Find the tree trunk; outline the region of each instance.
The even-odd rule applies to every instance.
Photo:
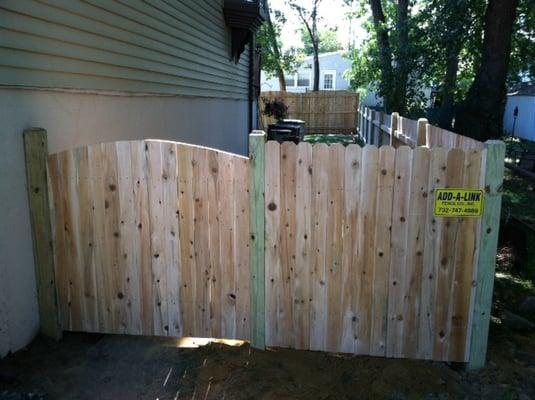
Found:
[[[455,102],[455,92],[457,81],[457,75],[459,63],[459,55],[462,48],[460,40],[459,42],[453,42],[448,50],[448,54],[446,72],[441,92],[441,102],[440,111],[438,119],[438,126],[444,129],[452,130],[453,111]]]
[[[398,41],[398,53],[396,57],[396,67],[394,83],[395,85],[395,105],[399,114],[405,114],[407,110],[407,103],[406,99],[407,95],[407,86],[409,75],[408,67],[409,53],[408,11],[409,1],[407,0],[398,0],[396,24],[396,28]]]
[[[276,71],[277,69],[277,74],[279,82],[279,91],[286,91],[285,75],[283,69],[281,65],[281,56],[279,47],[277,41],[277,37],[270,17],[268,12],[267,20],[266,22],[268,27],[271,44],[273,53],[278,61]]]
[[[392,71],[392,57],[389,39],[388,31],[386,27],[386,18],[382,9],[381,0],[370,0],[370,4],[372,12],[374,27],[376,33],[379,50],[379,55],[381,72],[380,93],[384,99],[384,105],[388,113],[398,110],[393,110],[394,103]]]
[[[505,106],[506,88],[505,84],[510,56],[512,30],[518,4],[518,0],[489,0],[485,17],[485,25],[482,60],[466,99],[457,113],[455,127],[457,131],[481,141],[500,137],[503,132],[503,115]]]
[[[313,60],[314,58],[314,76],[313,87],[313,91],[319,91],[320,66],[319,61],[319,47],[317,43],[315,45],[313,42],[314,55]]]
[[[440,127],[444,129],[452,130],[452,122],[454,114],[455,98],[455,92],[457,85],[457,75],[459,67],[459,60],[460,54],[465,42],[467,33],[470,23],[468,12],[469,5],[467,0],[449,0],[442,12],[447,15],[445,22],[448,32],[447,36],[441,44],[446,49],[446,71],[440,92],[441,104],[437,122]]]

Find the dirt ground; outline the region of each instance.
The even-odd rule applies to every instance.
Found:
[[[435,362],[400,360],[349,356],[316,352],[274,349],[263,352],[250,349],[248,345],[233,347],[221,344],[212,344],[196,349],[176,348],[177,341],[172,339],[109,335],[67,334],[59,344],[41,337],[27,348],[0,361],[0,399],[18,400],[29,399],[263,399],[518,399],[535,399],[535,335],[512,334],[494,323],[489,352],[490,358],[487,368],[476,374],[466,373],[461,366]]]

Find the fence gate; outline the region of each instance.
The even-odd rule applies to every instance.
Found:
[[[161,141],[131,141],[95,145],[51,155],[48,160],[49,176],[54,207],[53,225],[56,263],[57,288],[63,329],[77,331],[155,335],[249,338],[250,283],[248,238],[249,226],[249,160],[244,157],[200,147]]]
[[[25,135],[29,192],[38,274],[41,319],[50,333],[55,326],[64,330],[93,332],[250,339],[254,347],[275,346],[348,353],[467,362],[475,368],[484,364],[489,323],[503,171],[504,144],[490,141],[484,149],[384,147],[265,142],[265,134],[255,133],[250,136],[250,158],[196,146],[164,141],[134,141],[93,145],[46,156],[46,136],[36,130]],[[484,189],[484,208],[480,218],[436,217],[435,194],[442,188]],[[51,200],[51,217],[48,223],[47,191]],[[60,312],[54,307],[56,289]],[[47,246],[49,230],[52,246]]]

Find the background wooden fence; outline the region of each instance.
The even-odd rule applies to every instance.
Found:
[[[413,148],[417,146],[426,146],[430,148],[439,147],[448,149],[457,148],[468,150],[475,149],[482,150],[485,144],[470,138],[429,124],[425,118],[420,119],[416,121],[399,116],[398,113],[386,114],[382,112],[373,110],[364,106],[360,106],[358,110],[358,132],[367,144],[374,144],[379,146],[389,144],[395,147],[403,145],[407,145]]]
[[[355,133],[357,124],[357,112],[359,99],[358,94],[347,91],[321,91],[315,92],[297,93],[274,91],[270,91],[261,93],[261,117],[263,129],[267,130],[269,124],[276,122],[275,119],[266,117],[262,114],[265,100],[280,99],[289,107],[289,114],[288,118],[299,119],[305,121],[306,134],[331,133],[337,133],[350,134]]]
[[[163,141],[141,141],[100,144],[46,156],[46,137],[41,129],[26,132],[27,172],[43,326],[54,327],[59,314],[61,329],[94,332],[252,339],[253,347],[275,346],[396,357],[404,357],[467,362],[476,369],[484,364],[490,315],[503,173],[504,144],[489,141],[483,149],[444,148],[340,145],[265,142],[264,133],[251,134],[249,158],[195,146]],[[434,191],[441,187],[486,189],[483,218],[446,218],[434,216]],[[59,309],[55,309],[54,293],[57,289]],[[47,250],[52,242],[53,258]]]

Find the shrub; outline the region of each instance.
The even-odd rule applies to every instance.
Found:
[[[274,116],[278,121],[287,117],[288,107],[281,98],[270,100],[265,98],[263,99],[264,105],[264,114],[269,117]]]

